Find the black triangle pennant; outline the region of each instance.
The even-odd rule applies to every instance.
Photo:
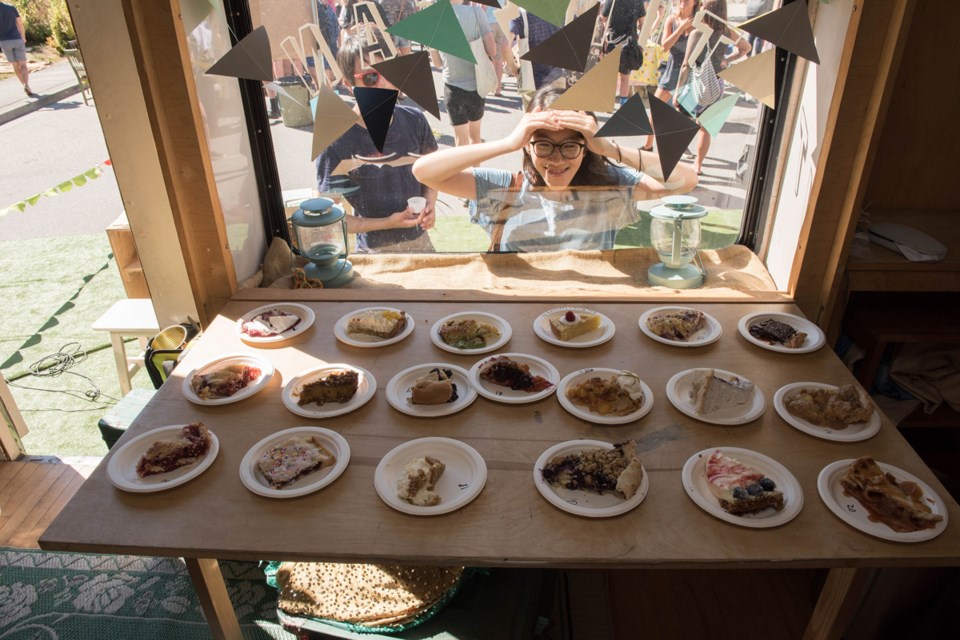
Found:
[[[523,60],[581,72],[585,71],[591,44],[600,7],[599,3],[580,16],[522,56]]]
[[[639,94],[633,94],[611,117],[596,133],[594,137],[630,136],[649,135],[654,133],[653,129]]]
[[[700,128],[699,124],[694,120],[682,114],[655,96],[650,96],[650,108],[656,140],[656,144],[664,179],[668,180],[687,147],[696,135]]]
[[[808,15],[806,2],[799,0],[786,5],[779,9],[766,13],[746,22],[737,25],[738,28],[799,56],[818,64],[819,60],[812,29]]]
[[[426,50],[398,57],[372,65],[377,70],[399,90],[407,95],[423,109],[440,119],[440,112],[428,54]]]
[[[265,27],[261,26],[243,38],[206,71],[206,74],[269,82],[273,80],[272,62],[269,38]]]
[[[382,153],[399,93],[395,90],[361,87],[354,87],[354,95],[366,127],[376,148]]]

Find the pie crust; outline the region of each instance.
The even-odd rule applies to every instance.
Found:
[[[909,481],[898,481],[893,474],[884,472],[872,457],[866,456],[854,461],[849,469],[839,480],[845,494],[852,496],[867,510],[871,521],[883,523],[896,532],[902,533],[919,531],[933,528],[943,520],[942,516],[934,514],[924,499],[922,490],[917,483]]]

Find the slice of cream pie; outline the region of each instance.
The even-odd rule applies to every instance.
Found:
[[[705,465],[705,476],[710,491],[718,500],[724,510],[735,515],[740,515],[759,512],[771,507],[778,511],[782,510],[784,503],[783,493],[776,488],[775,482],[760,471],[727,455],[718,448],[708,458]]]
[[[703,415],[745,404],[752,400],[754,386],[752,382],[734,375],[719,374],[713,369],[700,369],[695,372],[689,396],[697,414]]]

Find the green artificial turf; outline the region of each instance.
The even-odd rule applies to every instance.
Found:
[[[743,211],[739,209],[733,210],[711,210],[701,221],[701,249],[718,249],[735,244],[740,232]],[[615,241],[615,248],[638,247],[651,247],[650,234],[650,227],[652,218],[647,211],[639,211],[641,220],[620,230]]]
[[[484,252],[489,246],[489,237],[479,225],[470,222],[468,217],[461,215],[438,216],[435,228],[428,233],[437,252]],[[719,249],[734,244],[739,236],[743,211],[737,210],[712,210],[701,222],[701,249]],[[640,221],[619,230],[614,248],[651,247],[650,236],[651,217],[647,211],[640,211]]]
[[[28,455],[101,456],[107,452],[97,426],[98,421],[120,397],[119,383],[108,334],[91,331],[90,327],[113,303],[126,297],[106,236],[98,235],[0,242],[0,308],[4,309],[6,330],[0,337],[0,369],[30,431],[23,441]],[[35,376],[30,374],[31,366],[37,364],[51,374],[61,368],[65,371],[58,375]],[[134,379],[134,387],[153,388],[147,376],[142,371]],[[134,342],[128,349],[135,352],[138,347]]]

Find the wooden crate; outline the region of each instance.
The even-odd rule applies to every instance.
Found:
[[[145,279],[133,235],[130,229],[125,213],[123,213],[105,229],[116,261],[126,294],[128,298],[151,298]]]

